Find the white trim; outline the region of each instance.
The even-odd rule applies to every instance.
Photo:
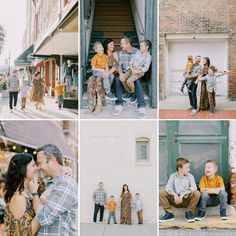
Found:
[[[213,40],[218,40],[227,39],[229,38],[229,34],[166,34],[165,39],[169,41],[182,40],[208,40],[206,39]]]

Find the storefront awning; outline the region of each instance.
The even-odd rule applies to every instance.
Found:
[[[28,56],[33,53],[33,49],[34,49],[33,45],[32,45],[24,51],[20,56],[16,58],[14,62],[16,66],[17,65],[29,65],[33,62],[32,61]]]

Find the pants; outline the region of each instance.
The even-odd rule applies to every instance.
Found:
[[[115,212],[109,212],[108,220],[108,224],[110,224],[111,217],[112,219],[113,217],[113,222],[116,223],[118,223],[116,221],[116,217]]]
[[[136,75],[132,74],[132,71],[130,70],[129,69],[126,73],[127,80],[123,82],[122,83],[126,91],[129,92],[134,93],[135,91],[135,87],[134,82],[140,78],[142,78],[144,75],[144,73],[134,74]]]
[[[190,105],[193,109],[197,110],[197,93],[196,95],[197,89],[197,84],[193,83],[192,84],[189,89],[192,91],[190,92],[188,92],[189,97]]]
[[[63,102],[64,98],[62,94],[61,96],[58,96],[58,106],[60,109],[63,105]]]
[[[68,75],[66,75],[65,78],[66,87],[66,91],[67,97],[69,95],[71,91],[72,81],[72,76]]]
[[[21,108],[25,108],[26,106],[26,101],[27,97],[22,97],[21,100]]]
[[[137,210],[138,223],[143,224],[143,210],[139,210],[138,212]]]
[[[219,195],[215,194],[201,193],[200,203],[199,206],[199,210],[205,212],[207,206],[216,206],[220,204],[220,210],[223,210],[227,208],[227,195],[226,191],[220,191]]]
[[[137,80],[133,83],[135,83],[135,94],[137,98],[138,106],[138,108],[145,107],[145,103],[143,89],[142,85],[141,80]],[[123,86],[121,81],[120,80],[118,75],[114,77],[115,89],[115,94],[117,98],[116,103],[116,105],[123,105],[123,101],[122,97],[123,91]]]
[[[103,72],[93,70],[93,76],[97,77],[101,77],[103,82],[104,89],[106,94],[110,92],[111,91],[111,87],[113,83],[114,79],[114,74],[110,74],[108,78],[103,74],[105,73],[101,73]]]
[[[213,92],[208,92],[208,98],[210,106],[210,111],[213,112],[215,107],[215,92],[213,89]]]
[[[9,106],[12,111],[13,107],[12,105],[13,103],[13,99],[14,101],[14,107],[18,106],[17,105],[18,92],[9,92]]]
[[[171,206],[173,206],[177,208],[187,208],[187,211],[191,211],[193,214],[195,211],[200,198],[200,192],[197,190],[194,191],[190,194],[189,194],[187,198],[183,198],[183,202],[182,203],[177,205],[174,200],[174,196],[173,195],[169,195],[165,190],[161,190],[163,191],[160,191],[160,202],[162,206],[166,212],[172,212]]]
[[[95,222],[96,224],[97,219],[97,215],[100,209],[100,217],[99,221],[102,222],[103,222],[104,209],[104,205],[96,204],[95,202],[94,211],[93,222]]]

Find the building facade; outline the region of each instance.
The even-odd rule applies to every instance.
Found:
[[[160,61],[159,74],[160,78],[159,83],[159,96],[162,100],[171,95],[175,95],[180,93],[180,86],[183,81],[182,73],[186,63],[187,56],[190,55],[196,56],[201,54],[202,57],[207,56],[211,59],[211,63],[221,70],[230,70],[229,75],[224,77],[218,81],[218,86],[217,95],[225,97],[235,101],[236,97],[236,60],[235,56],[236,44],[236,29],[235,18],[236,2],[229,0],[222,1],[218,0],[214,1],[214,4],[207,0],[193,1],[195,0],[185,1],[179,0],[175,1],[167,0],[160,0]]]
[[[156,122],[146,122],[145,126],[141,126],[139,121],[123,121],[119,122],[105,121],[82,121],[81,124],[81,147],[80,169],[82,177],[80,183],[80,201],[81,223],[91,223],[93,214],[94,206],[92,195],[101,180],[104,184],[104,188],[107,192],[108,196],[114,195],[120,207],[120,196],[123,184],[128,184],[131,193],[134,200],[135,193],[140,192],[144,206],[144,223],[157,223],[156,212],[157,212],[156,205],[157,200],[156,191],[157,182],[156,177],[157,159],[156,142],[157,144],[156,133]],[[136,213],[132,209],[132,222],[136,224],[137,220]],[[120,210],[119,206],[116,214],[119,223]],[[105,221],[107,222],[108,213],[106,209],[105,214]]]

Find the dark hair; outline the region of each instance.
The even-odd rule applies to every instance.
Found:
[[[205,59],[207,63],[207,67],[211,66],[210,65],[210,61],[209,57],[205,57],[202,59]]]
[[[142,42],[145,43],[145,44],[148,48],[149,51],[151,48],[151,41],[149,40],[143,40],[139,42],[142,43]]]
[[[47,158],[47,163],[51,158],[53,155],[57,161],[58,164],[63,165],[63,157],[61,152],[57,146],[53,144],[47,144],[37,149],[37,152],[43,151],[45,155]]]
[[[178,158],[176,161],[176,169],[178,172],[178,169],[183,167],[183,165],[189,163],[189,161],[187,159],[183,158]]]
[[[125,190],[124,187],[127,186],[127,191],[130,192],[129,189],[128,185],[126,184],[124,184],[122,188],[122,192],[123,194]]]
[[[104,49],[104,53],[107,54],[108,46],[109,43],[114,42],[114,40],[110,38],[108,38],[104,40],[103,44],[102,44]]]
[[[110,198],[114,198],[114,195],[111,195]]]
[[[6,203],[8,203],[11,199],[14,194],[17,190],[18,189],[20,193],[25,190],[24,189],[24,181],[26,177],[27,173],[27,165],[33,160],[33,156],[29,154],[25,153],[18,153],[20,154],[15,154],[11,159],[9,164],[8,169],[6,176],[4,191],[5,193],[4,198]]]

